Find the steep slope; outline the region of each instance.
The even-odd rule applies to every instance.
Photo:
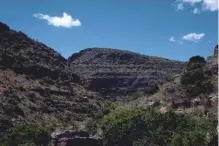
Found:
[[[117,99],[125,95],[140,91],[147,92],[145,93],[151,92],[156,84],[161,84],[171,80],[174,76],[181,73],[185,65],[184,62],[170,60],[162,58],[137,54],[132,52],[113,49],[97,48],[89,48],[72,55],[69,59],[71,69],[78,73],[84,80],[83,85],[87,88],[98,92],[107,97]]]
[[[82,121],[96,113],[97,113],[103,102],[102,98],[96,93],[88,91],[84,87],[80,85],[81,81],[79,76],[71,71],[66,65],[66,59],[52,49],[43,44],[33,40],[23,33],[12,30],[6,25],[0,22],[0,98],[0,132],[4,131],[6,128],[19,123],[38,122],[42,122],[64,126],[65,125],[73,125],[78,121]]]
[[[203,116],[205,109],[210,117],[217,117],[218,113],[218,50],[218,44],[214,49],[214,55],[210,56],[206,63],[204,63],[202,68],[204,75],[205,79],[201,76],[202,83],[201,88],[195,88],[197,85],[200,86],[199,84],[193,83],[189,86],[186,86],[181,83],[182,75],[177,76],[174,80],[166,83],[161,86],[159,91],[151,96],[142,96],[134,100],[125,103],[121,103],[122,106],[137,107],[135,106],[146,108],[152,106],[173,108],[176,110],[180,109],[182,112],[196,115]],[[195,74],[191,79],[194,77],[195,82],[201,78],[197,77],[202,74]],[[195,90],[199,94],[192,94]]]

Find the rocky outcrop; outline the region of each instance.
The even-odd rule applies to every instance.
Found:
[[[84,131],[80,131],[70,130],[72,131],[55,132],[54,131],[51,135],[52,139],[52,146],[103,146],[103,143],[101,138],[94,137],[90,136],[88,132]]]
[[[147,92],[151,92],[151,90],[155,84],[161,84],[171,80],[174,76],[181,73],[185,65],[184,62],[170,60],[158,57],[142,55],[135,53],[127,51],[113,49],[99,48],[90,48],[81,51],[78,53],[74,54],[69,58],[70,64],[71,69],[78,73],[84,80],[83,85],[87,88],[98,92],[105,96],[111,98],[115,98],[119,97],[139,91]]]

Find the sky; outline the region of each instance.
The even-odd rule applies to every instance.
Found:
[[[218,4],[217,0],[133,0],[59,0],[39,0],[35,1],[29,0],[2,0],[0,7],[0,21],[7,24],[11,28],[25,33],[32,38],[44,43],[57,51],[66,58],[72,54],[86,48],[98,47],[105,48],[111,48],[131,51],[152,56],[157,56],[175,60],[187,61],[191,57],[195,55],[200,55],[206,57],[213,54],[213,50],[218,41]]]

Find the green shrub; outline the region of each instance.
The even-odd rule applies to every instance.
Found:
[[[50,140],[50,136],[49,132],[53,129],[47,127],[43,127],[38,125],[33,124],[31,125],[26,124],[28,125],[18,125],[14,127],[7,129],[3,136],[0,140],[1,145],[4,146],[10,146],[27,145],[40,145],[44,146],[48,145],[48,144]]]
[[[194,56],[190,58],[188,63],[187,64],[186,68],[187,70],[187,71],[196,69],[201,68],[206,64],[206,61],[204,57],[198,56]]]
[[[170,146],[208,146],[212,145],[209,143],[214,143],[214,139],[217,134],[214,131],[215,128],[216,130],[216,125],[217,125],[216,121],[206,120],[200,119],[194,120],[188,119],[187,125],[183,127],[184,129],[178,134],[174,136],[173,136]]]
[[[100,108],[100,110],[95,113],[93,117],[95,119],[99,119],[103,117],[103,116],[108,114],[116,108],[114,103],[110,102],[111,101],[106,101],[104,105]]]
[[[96,134],[99,127],[98,127],[100,123],[100,120],[92,119],[88,121],[87,121],[86,125],[86,129],[93,135],[95,135]]]
[[[213,82],[211,78],[212,77],[207,74],[206,75],[203,69],[194,69],[196,70],[191,70],[184,73],[181,77],[181,83],[185,88],[188,94],[192,96],[196,96],[203,93],[209,93],[213,91],[214,85],[213,87]]]
[[[183,146],[207,146],[213,138],[210,138],[210,141],[206,140],[206,136],[208,132],[214,138],[212,131],[216,128],[217,123],[206,119],[194,119],[191,117],[180,114],[176,114],[172,111],[166,112],[168,113],[162,114],[157,112],[152,109],[151,110],[133,109],[122,109],[118,111],[115,111],[104,117],[101,126],[103,133],[104,145],[109,146],[117,145],[118,146],[127,146],[149,145],[160,146],[160,145]]]
[[[123,145],[130,146],[132,145],[132,142],[147,135],[148,133],[147,127],[147,123],[145,119],[145,115],[144,111],[138,110],[121,110],[114,113],[109,114],[108,116],[104,117],[101,127],[101,128],[103,131],[103,136],[105,141],[105,145],[113,145],[117,144],[123,146]]]
[[[107,101],[101,108],[99,112],[98,112],[94,115],[93,119],[88,120],[86,124],[86,129],[94,135],[95,134],[96,134],[100,124],[101,124],[101,121],[104,116],[108,114],[115,109],[115,105],[111,102]]]

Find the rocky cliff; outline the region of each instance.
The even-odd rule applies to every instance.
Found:
[[[129,94],[141,91],[147,93],[153,90],[154,85],[158,84],[162,84],[173,79],[174,76],[181,73],[185,65],[184,62],[170,60],[158,57],[149,56],[137,54],[132,52],[113,49],[99,48],[88,48],[72,55],[69,59],[71,69],[80,74],[83,79],[83,84],[86,88],[91,90],[96,91],[109,98],[113,99]]]
[[[86,90],[81,84],[80,77],[69,69],[66,64],[66,59],[52,49],[45,45],[30,38],[22,32],[18,32],[11,29],[6,25],[0,22],[0,98],[0,132],[7,128],[20,123],[42,122],[46,124],[53,124],[61,126],[68,125],[73,125],[79,123],[76,121],[83,121],[97,112],[103,103],[103,99],[96,93]]]

